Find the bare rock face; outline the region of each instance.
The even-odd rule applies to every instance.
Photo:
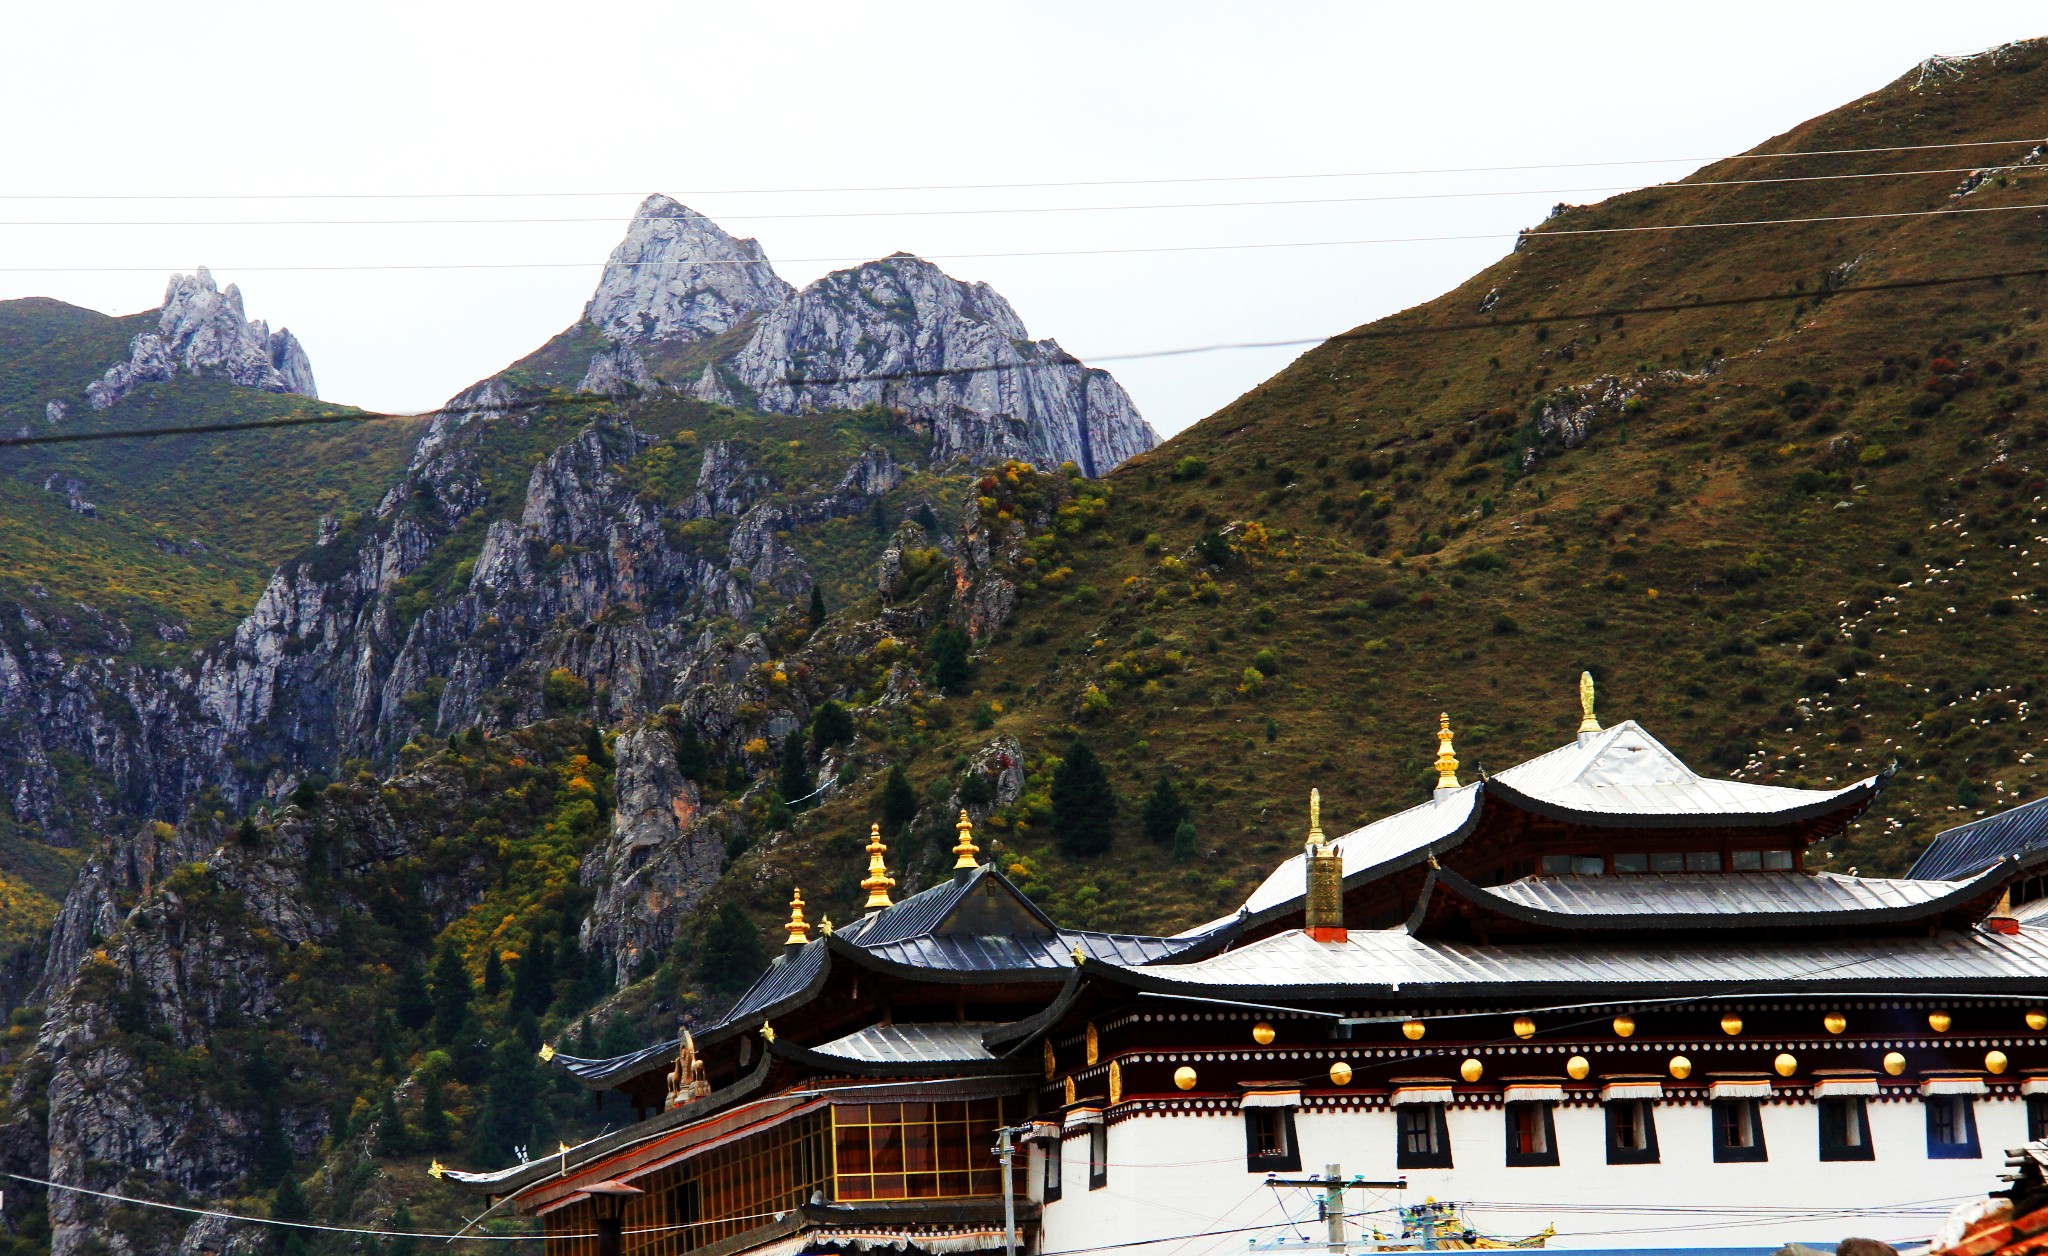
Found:
[[[652,389],[656,382],[638,353],[627,344],[614,344],[594,355],[578,388],[580,392],[619,396]]]
[[[237,384],[273,392],[318,397],[308,356],[296,338],[285,328],[273,334],[263,320],[248,321],[237,285],[219,291],[209,271],[202,266],[195,275],[174,275],[167,288],[157,331],[141,333],[132,340],[129,360],[111,366],[101,379],[86,387],[87,398],[96,410],[110,407],[142,383],[171,381],[182,367],[188,374],[224,377]]]
[[[613,250],[597,289],[586,308],[584,317],[610,338],[629,344],[659,341],[706,339],[728,330],[749,316],[779,306],[794,290],[776,274],[756,240],[733,238],[708,219],[659,194],[648,197],[636,212],[625,239]]]

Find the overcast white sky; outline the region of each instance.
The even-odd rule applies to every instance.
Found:
[[[762,243],[785,276],[799,285],[839,265],[905,248],[1004,292],[1033,330],[1084,356],[1188,345],[1323,335],[1432,297],[1498,256],[1551,206],[1685,173],[1699,161],[1568,170],[944,192],[796,193],[762,189],[1312,174],[1720,156],[1883,85],[1931,52],[1958,53],[2048,32],[2039,3],[1552,4],[834,3],[78,3],[1,10],[0,297],[45,295],[116,313],[155,307],[169,271],[204,264],[243,288],[249,312],[302,337],[326,398],[379,408],[426,408],[520,356],[574,320],[639,196],[662,190]],[[1182,429],[1274,372],[1298,351],[1264,349],[1113,366],[1161,432]],[[947,255],[1471,234],[1482,240],[1194,253],[955,259]],[[1458,199],[1040,213],[1025,209],[1447,193],[1516,193]],[[520,193],[473,199],[46,200],[39,197],[452,193]],[[294,269],[550,262],[551,268]],[[589,219],[592,221],[394,223],[392,219]],[[1005,212],[873,217],[953,208]]]

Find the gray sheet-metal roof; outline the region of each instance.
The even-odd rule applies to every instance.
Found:
[[[873,1025],[812,1049],[820,1053],[873,1063],[975,1061],[995,1059],[983,1042],[982,1034],[996,1026],[994,1022],[963,1023],[903,1024]]]
[[[1631,719],[1507,769],[1494,776],[1347,833],[1332,843],[1343,856],[1345,878],[1397,860],[1456,836],[1473,818],[1493,782],[1506,787],[1498,792],[1589,817],[1664,819],[1683,816],[1725,820],[1753,817],[1761,821],[1822,806],[1871,787],[1876,776],[1833,790],[1804,790],[1701,777]],[[1281,864],[1246,900],[1241,911],[1257,914],[1304,897],[1303,855],[1297,854]]]
[[[651,1061],[673,1059],[680,1042],[680,1038],[671,1038],[622,1056],[594,1059],[575,1056],[557,1052],[551,1061],[580,1080],[589,1083],[599,1082],[611,1077],[633,1076],[644,1065]]]
[[[1073,967],[1073,950],[1078,946],[1089,959],[1121,964],[1138,965],[1168,960],[1206,941],[1200,936],[1170,938],[1071,930],[1048,934],[1008,934],[1004,935],[928,934],[873,946],[861,941],[863,949],[881,960],[913,967],[956,972],[1049,971]]]
[[[772,965],[741,997],[719,1024],[724,1024],[748,1018],[801,991],[817,977],[826,960],[826,945],[822,939],[815,939],[793,954]]]
[[[2005,811],[1938,833],[1910,870],[1908,876],[1919,878],[1957,878],[1973,874],[2012,854],[2026,854],[2048,847],[2048,795]]]
[[[1953,882],[1848,877],[1829,873],[1760,872],[1530,877],[1485,889],[1490,895],[1529,907],[1584,916],[1619,915],[1742,915],[1797,912],[1828,913],[1917,906],[1940,899],[1958,888]]]
[[[1286,931],[1200,961],[1126,970],[1144,988],[1202,993],[1254,990],[1279,992],[1325,988],[1367,996],[1433,989],[1456,996],[1481,987],[1513,988],[1526,993],[1538,986],[1613,988],[1617,993],[1768,982],[1781,989],[1810,983],[1817,989],[1870,989],[1898,983],[1945,983],[1961,991],[1973,983],[2004,982],[2048,990],[2048,931],[2026,926],[2010,936],[1983,931],[1943,931],[1927,937],[1854,940],[1605,943],[1597,941],[1523,942],[1492,946],[1416,938],[1404,928],[1352,931],[1345,943],[1318,943],[1299,930]]]

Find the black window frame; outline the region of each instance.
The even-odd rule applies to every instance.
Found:
[[[1063,1132],[1043,1140],[1043,1174],[1041,1180],[1041,1202],[1048,1203],[1058,1201],[1063,1196],[1063,1147],[1064,1137]]]
[[[1246,1138],[1246,1168],[1248,1172],[1297,1171],[1301,1170],[1301,1158],[1295,1120],[1295,1109],[1291,1106],[1252,1106],[1243,1109]],[[1276,1121],[1283,1150],[1278,1154],[1261,1154],[1262,1139],[1259,1124],[1263,1119]]]
[[[2048,1137],[2048,1094],[2026,1095],[2028,1130],[2028,1142],[2037,1141]]]
[[[1506,1166],[1511,1167],[1551,1167],[1559,1164],[1557,1143],[1553,1113],[1554,1102],[1537,1100],[1508,1102],[1503,1105],[1506,1155]],[[1539,1118],[1544,1150],[1533,1152],[1521,1152],[1517,1145],[1517,1117],[1533,1108]]]
[[[1401,1169],[1454,1168],[1444,1103],[1396,1105],[1396,1167]],[[1437,1150],[1411,1152],[1408,1148],[1406,1118],[1418,1109],[1423,1110],[1430,1125]]]
[[[1611,1165],[1622,1164],[1660,1164],[1660,1155],[1654,1111],[1656,1104],[1653,1099],[1614,1099],[1605,1103],[1607,1163]],[[1620,1146],[1617,1141],[1617,1111],[1625,1107],[1631,1107],[1640,1114],[1644,1145],[1640,1148]]]
[[[1966,1094],[1928,1096],[1923,1102],[1926,1114],[1927,1155],[1928,1159],[1982,1159],[1982,1153],[1975,1113],[1975,1096]],[[1962,1142],[1936,1142],[1937,1113],[1943,1106],[1960,1114],[1966,1140]]]
[[[1768,1161],[1768,1154],[1759,1100],[1751,1098],[1715,1100],[1711,1102],[1713,1160],[1717,1163],[1751,1163]],[[1723,1138],[1724,1116],[1731,1110],[1743,1112],[1752,1138],[1752,1146],[1731,1145]]]
[[[1866,1098],[1862,1096],[1836,1096],[1822,1098],[1816,1101],[1819,1155],[1820,1161],[1869,1161],[1875,1159],[1874,1143],[1868,1118]],[[1844,1127],[1835,1120],[1836,1114],[1854,1114],[1861,1136],[1860,1144],[1849,1144],[1839,1137]]]
[[[1088,1124],[1089,1148],[1089,1189],[1093,1191],[1106,1188],[1108,1163],[1106,1121],[1097,1121]]]

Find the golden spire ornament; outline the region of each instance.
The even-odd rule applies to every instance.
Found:
[[[1579,682],[1579,694],[1582,711],[1582,721],[1577,731],[1581,734],[1597,733],[1603,730],[1595,714],[1595,684],[1589,672],[1583,670]]]
[[[1320,796],[1319,789],[1312,788],[1310,800],[1310,823],[1307,844],[1310,848],[1319,848],[1325,845],[1327,840],[1320,823]]]
[[[956,855],[955,871],[972,871],[977,868],[979,851],[973,839],[972,824],[967,812],[963,809],[960,813],[955,827],[959,836],[958,841],[952,852]]]
[[[789,921],[786,926],[786,946],[802,946],[809,942],[809,928],[804,915],[804,901],[799,887],[793,891]]]
[[[870,914],[894,905],[888,891],[896,885],[896,880],[888,875],[885,861],[886,847],[882,840],[879,823],[871,825],[871,837],[866,849],[869,858],[868,877],[860,883],[860,888],[869,892],[864,909]]]
[[[1459,765],[1453,745],[1453,734],[1446,713],[1440,713],[1440,721],[1437,736],[1439,747],[1434,766],[1439,774],[1435,789],[1438,795],[1461,788],[1456,775]]]

